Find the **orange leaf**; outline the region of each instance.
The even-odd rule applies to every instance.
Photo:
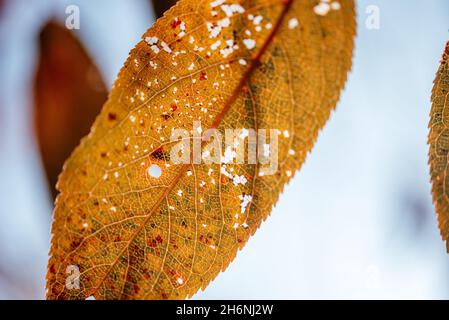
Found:
[[[83,299],[92,295],[98,299],[179,299],[189,297],[206,286],[225,269],[270,212],[287,182],[300,167],[337,102],[351,64],[355,29],[354,4],[352,0],[344,0],[330,6],[310,0],[282,0],[232,1],[233,5],[221,0],[181,0],[148,30],[130,54],[101,113],[91,131],[67,162],[59,181],[60,194],[56,202],[51,253],[47,278],[48,299]],[[264,129],[272,129],[267,143],[257,144],[256,148],[270,163],[235,163],[237,154],[232,148],[249,144],[246,138],[252,129],[261,137]],[[217,150],[218,162],[205,163],[201,158],[210,159],[207,153],[210,142],[227,135],[226,129],[241,129],[238,136],[232,136],[223,153]],[[66,285],[67,277],[66,270],[71,265],[80,271],[79,289]],[[190,135],[184,140],[172,138],[173,129],[184,129]],[[175,160],[178,154],[187,155],[188,164],[177,164]],[[195,145],[205,151],[196,159]],[[218,134],[213,136],[209,128],[218,128]],[[201,121],[201,127],[195,126],[194,121]]]
[[[449,115],[448,111],[449,107],[449,41],[445,48],[439,69],[436,76],[432,93],[432,105],[429,126],[430,130],[428,138],[429,150],[429,160],[433,199],[438,216],[440,232],[444,241],[446,241],[447,250],[449,251],[449,242],[447,241],[449,236],[449,215],[448,188],[449,182],[448,178],[449,174],[448,160],[449,148]]]
[[[79,143],[81,138],[87,134],[95,118],[100,112],[102,106],[107,98],[107,94],[104,83],[98,70],[78,39],[67,29],[54,22],[49,22],[43,28],[40,34],[39,43],[40,48],[38,68],[34,86],[35,108],[34,112],[35,124],[42,159],[52,193],[56,197],[56,191],[55,187],[58,175],[61,171],[64,162]]]

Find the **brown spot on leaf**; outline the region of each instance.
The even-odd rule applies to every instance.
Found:
[[[117,119],[117,115],[115,113],[109,112],[108,115],[108,120],[113,121],[115,121]]]

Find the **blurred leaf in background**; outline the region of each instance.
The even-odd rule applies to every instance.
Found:
[[[81,138],[87,134],[96,116],[100,111],[107,97],[106,86],[98,69],[87,53],[79,39],[68,29],[54,21],[49,21],[40,32],[39,45],[39,62],[34,87],[34,114],[35,126],[41,155],[51,191],[54,199],[56,195],[55,185],[64,162],[79,143]]]
[[[152,3],[156,17],[157,18],[162,17],[164,13],[165,12],[173,6],[177,1],[178,0],[150,0]]]

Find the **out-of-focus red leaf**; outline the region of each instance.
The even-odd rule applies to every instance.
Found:
[[[165,12],[169,9],[175,4],[176,4],[177,0],[150,0],[152,3],[156,17],[157,18],[162,17],[164,13]]]
[[[79,143],[81,138],[87,134],[96,116],[100,111],[107,97],[106,88],[99,71],[79,40],[72,32],[55,22],[51,21],[42,28],[39,39],[39,62],[34,87],[34,96],[35,100],[34,111],[36,132],[42,158],[53,197],[57,196],[55,187],[58,176],[62,169],[64,162]]]

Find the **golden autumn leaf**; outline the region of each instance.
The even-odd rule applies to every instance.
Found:
[[[79,143],[82,137],[88,134],[89,130],[107,98],[106,87],[98,70],[94,63],[88,55],[80,42],[73,33],[56,22],[50,21],[41,30],[39,40],[39,61],[34,86],[34,122],[43,163],[52,194],[56,197],[57,192],[55,188],[58,176],[62,169],[64,162]]]
[[[449,211],[448,192],[447,188],[449,184],[448,176],[449,170],[448,162],[449,146],[449,116],[448,112],[449,108],[449,41],[445,48],[438,72],[437,73],[432,92],[432,105],[430,115],[428,143],[429,145],[429,160],[433,200],[438,216],[440,232],[444,241],[446,241],[447,250],[449,251]]]
[[[57,199],[52,230],[53,234],[47,278],[47,298],[52,299],[83,299],[92,295],[97,299],[179,299],[189,297],[206,286],[226,268],[268,215],[286,184],[300,167],[337,102],[351,65],[355,27],[354,4],[352,0],[343,0],[332,4],[311,0],[250,0],[246,1],[202,0],[181,0],[144,34],[124,65],[105,105],[90,133],[67,161],[58,183],[60,194]],[[257,155],[266,160],[278,157],[277,161],[249,163],[249,146],[247,163],[237,162],[235,149],[250,144],[249,132],[256,131],[258,139],[264,130],[271,131],[266,143],[257,143]],[[207,147],[234,128],[239,134],[231,135],[224,152]],[[66,285],[68,270],[79,270],[79,288]],[[188,164],[179,164],[174,160],[178,154],[187,156]],[[174,133],[181,129],[191,135],[184,139]],[[211,155],[218,156],[218,162],[210,161]]]

